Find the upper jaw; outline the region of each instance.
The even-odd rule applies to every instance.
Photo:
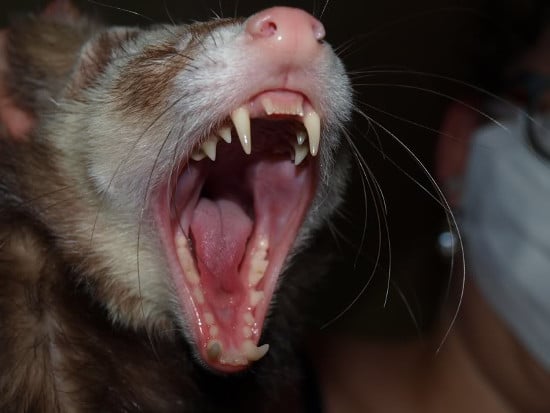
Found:
[[[199,145],[194,148],[190,157],[195,161],[199,161],[207,157],[214,161],[216,160],[216,150],[219,140],[230,143],[232,139],[231,130],[234,127],[244,153],[250,156],[252,149],[251,118],[289,118],[303,124],[304,129],[298,128],[296,132],[296,139],[291,143],[294,150],[291,154],[293,160],[297,166],[304,160],[307,155],[316,156],[319,150],[321,129],[320,117],[306,97],[302,93],[286,90],[273,90],[263,92],[257,95],[248,102],[233,110],[230,115],[231,123],[224,123],[219,129],[209,136]],[[307,139],[307,145],[304,144]]]
[[[263,357],[269,349],[268,343],[258,346],[267,312],[280,275],[316,192],[318,173],[316,158],[320,146],[321,119],[307,98],[299,92],[284,90],[270,90],[257,95],[230,113],[228,122],[197,144],[188,156],[169,198],[159,200],[155,213],[168,260],[177,299],[183,311],[183,318],[200,359],[209,368],[222,372],[239,371]],[[283,130],[271,136],[271,123],[284,125]],[[217,184],[217,180],[224,180],[228,174],[230,183]],[[231,226],[234,220],[236,227],[223,232],[222,228]],[[228,240],[226,245],[219,240],[225,233]],[[218,269],[228,260],[227,269]],[[242,258],[233,259],[233,251]],[[211,253],[217,248],[223,248],[219,253]]]

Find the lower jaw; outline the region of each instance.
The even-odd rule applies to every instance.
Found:
[[[268,256],[269,264],[265,272],[265,277],[251,288],[245,287],[235,295],[229,311],[233,313],[233,321],[222,326],[213,315],[220,313],[220,308],[214,308],[218,302],[210,297],[211,291],[197,289],[201,282],[202,276],[197,273],[199,284],[189,282],[189,273],[182,267],[181,252],[177,244],[187,240],[186,234],[172,227],[168,213],[170,203],[169,199],[159,199],[155,213],[158,227],[165,236],[160,236],[167,254],[170,272],[180,310],[176,312],[189,333],[201,363],[211,370],[223,373],[235,373],[247,368],[254,362],[262,358],[269,349],[265,346],[258,346],[269,305],[288,253],[294,243],[297,234],[313,196],[317,178],[316,168],[314,173],[309,173],[306,187],[310,188],[298,203],[298,212],[291,214],[288,220],[290,230],[279,236],[277,240],[267,239],[268,249],[271,244],[283,243],[289,247],[281,249],[274,248]],[[252,237],[259,237],[260,232],[255,229]],[[247,247],[247,254],[255,254]],[[255,240],[254,245],[260,245],[261,241]],[[192,262],[194,257],[190,255]]]

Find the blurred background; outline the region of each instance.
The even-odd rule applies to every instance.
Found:
[[[321,19],[327,30],[327,39],[336,49],[350,72],[356,91],[355,105],[365,116],[356,113],[351,132],[372,176],[364,178],[358,161],[354,168],[354,177],[342,214],[320,238],[322,247],[338,251],[339,258],[325,282],[318,312],[319,325],[329,324],[326,330],[361,335],[405,336],[423,333],[430,325],[442,300],[459,300],[442,294],[450,280],[450,267],[437,252],[436,235],[446,228],[444,209],[434,198],[437,194],[426,171],[433,171],[435,145],[438,137],[437,131],[447,105],[468,95],[471,91],[470,84],[480,81],[475,64],[484,53],[479,40],[482,29],[495,24],[505,26],[496,13],[487,13],[487,0],[395,0],[373,1],[332,0],[327,4],[321,1],[207,0],[196,2],[181,0],[104,0],[100,2],[82,0],[74,2],[90,14],[110,23],[140,25],[167,21],[186,22],[211,18],[214,13],[225,16],[247,16],[258,10],[278,4],[303,8]],[[19,14],[38,11],[48,2],[35,0],[2,0],[0,7],[0,26]],[[521,1],[494,4],[514,3],[511,10],[522,11]],[[336,321],[330,322],[353,302],[353,306]],[[382,127],[371,127],[368,118]]]

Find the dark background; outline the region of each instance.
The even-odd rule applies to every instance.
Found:
[[[321,323],[329,321],[351,302],[376,270],[372,281],[357,303],[337,322],[328,328],[361,334],[416,334],[428,326],[435,316],[442,291],[450,278],[448,265],[440,259],[436,251],[436,235],[445,225],[443,208],[431,198],[435,192],[422,168],[415,163],[412,156],[391,136],[379,128],[377,133],[369,131],[369,123],[358,114],[351,129],[353,136],[382,190],[387,211],[384,217],[376,217],[375,205],[381,208],[381,198],[368,195],[366,208],[360,170],[356,168],[348,199],[343,211],[345,218],[336,220],[333,226],[341,235],[335,240],[327,230],[322,239],[338,251],[340,259],[333,268],[333,277],[327,279],[319,312]],[[490,17],[482,9],[482,0],[389,0],[371,1],[331,0],[320,18],[327,30],[328,41],[336,47],[350,72],[355,85],[357,107],[388,130],[416,155],[428,170],[432,170],[437,131],[446,106],[455,99],[460,100],[472,91],[461,82],[472,82],[474,62],[480,57],[479,37],[480,29]],[[83,0],[74,2],[80,7],[110,23],[146,25],[150,22],[170,21],[185,22],[210,18],[214,12],[227,16],[245,16],[275,4],[301,7],[319,17],[324,4],[318,1],[206,1],[160,0],[154,1],[104,0],[105,5]],[[20,13],[38,11],[48,2],[33,0],[2,0],[0,7],[0,25],[5,25],[10,18]],[[391,280],[385,305],[389,274]],[[115,8],[132,10],[132,14]],[[376,265],[378,250],[382,254]]]

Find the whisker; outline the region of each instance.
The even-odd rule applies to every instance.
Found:
[[[395,134],[388,130],[385,126],[371,118],[372,122],[386,132],[411,158],[420,168],[429,181],[436,194],[435,196],[426,188],[413,179],[414,183],[419,184],[419,187],[442,206],[446,217],[448,228],[456,231],[459,246],[461,267],[461,285],[457,307],[453,315],[449,325],[436,352],[439,352],[449,335],[457,319],[460,308],[463,300],[466,276],[466,265],[463,241],[456,220],[456,218],[442,190],[422,162]],[[448,290],[452,282],[454,270],[454,263],[451,259],[449,275]],[[410,175],[400,169],[406,176],[410,177]]]

